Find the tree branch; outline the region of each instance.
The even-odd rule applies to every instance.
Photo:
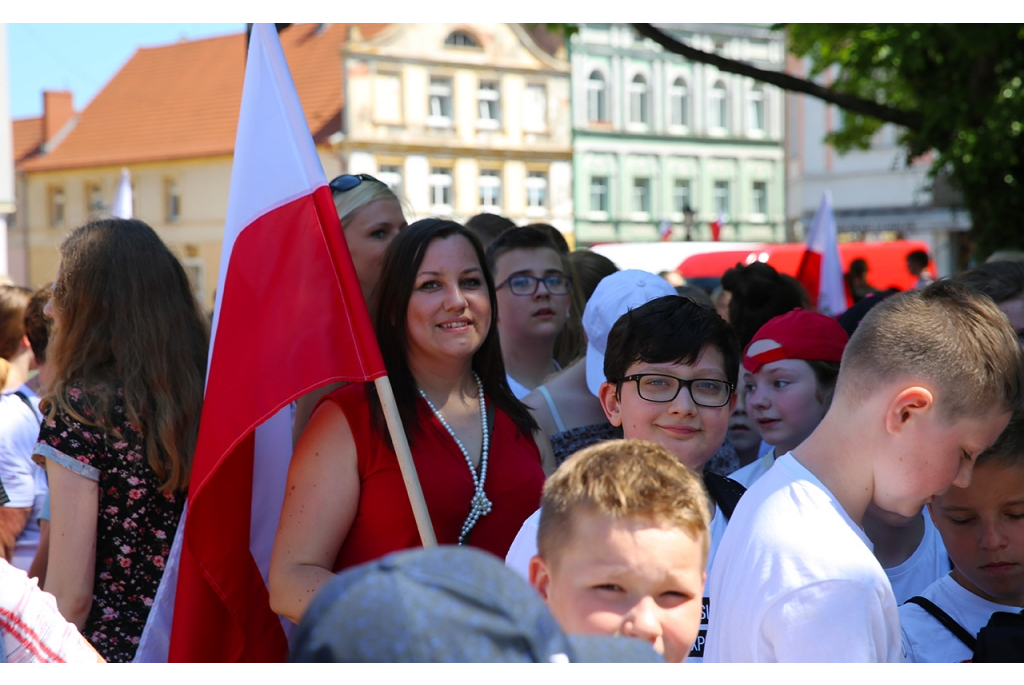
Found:
[[[654,41],[669,51],[696,62],[712,65],[721,71],[749,77],[778,87],[787,91],[803,93],[838,106],[847,111],[868,116],[915,130],[920,130],[924,119],[918,112],[910,112],[853,95],[834,91],[807,80],[776,71],[763,70],[748,64],[696,49],[676,40],[650,24],[635,23],[631,24],[638,33]]]

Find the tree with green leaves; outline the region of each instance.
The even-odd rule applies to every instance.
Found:
[[[868,147],[873,134],[885,123],[897,123],[908,161],[933,151],[932,177],[943,173],[960,192],[972,219],[971,238],[978,258],[998,249],[1024,249],[1024,195],[1021,191],[1024,172],[1024,24],[788,24],[774,27],[787,32],[789,50],[810,63],[808,79],[771,71],[692,48],[652,24],[632,24],[639,34],[690,60],[714,65],[722,71],[751,77],[787,90],[814,96],[845,109],[842,128],[828,135],[827,141],[839,151]],[[828,72],[832,80],[827,88],[814,80]],[[556,25],[573,32],[574,25]]]

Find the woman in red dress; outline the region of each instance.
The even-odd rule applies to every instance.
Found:
[[[471,544],[503,558],[523,521],[537,509],[545,474],[554,467],[545,441],[535,441],[536,423],[507,386],[498,340],[494,287],[479,240],[466,228],[449,220],[427,219],[407,227],[389,246],[382,269],[375,320],[377,336],[409,441],[438,544]],[[269,576],[271,608],[297,623],[320,586],[340,570],[421,543],[373,384],[352,384],[328,395],[313,414],[293,456]]]

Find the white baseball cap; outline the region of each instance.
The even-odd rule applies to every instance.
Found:
[[[660,276],[641,270],[622,270],[607,276],[600,281],[586,305],[582,319],[582,324],[588,339],[586,355],[586,377],[588,389],[597,397],[601,384],[605,381],[604,360],[609,332],[617,320],[628,311],[656,298],[677,294],[673,286]]]

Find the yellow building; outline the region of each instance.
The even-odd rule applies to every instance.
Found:
[[[518,24],[393,24],[371,38],[354,31],[342,49],[345,95],[344,134],[335,139],[336,147],[349,173],[370,173],[399,191],[416,217],[448,216],[460,221],[482,212],[503,214],[518,224],[542,222],[554,225],[571,239],[573,216],[571,185],[570,70],[563,43],[541,30]]]
[[[107,213],[123,167],[129,168],[133,183],[134,216],[150,224],[182,261],[205,308],[212,308],[219,267],[246,53],[246,35],[240,34],[138,50],[84,110],[74,113],[71,92],[44,93],[44,116],[13,122],[16,172],[17,214],[9,235],[10,272],[14,281],[36,287],[54,278],[60,244],[71,229]],[[340,130],[343,104],[339,48],[349,34],[349,25],[292,25],[279,35],[328,179],[341,172],[341,163],[329,140]],[[372,37],[386,25],[360,25],[359,33]]]

